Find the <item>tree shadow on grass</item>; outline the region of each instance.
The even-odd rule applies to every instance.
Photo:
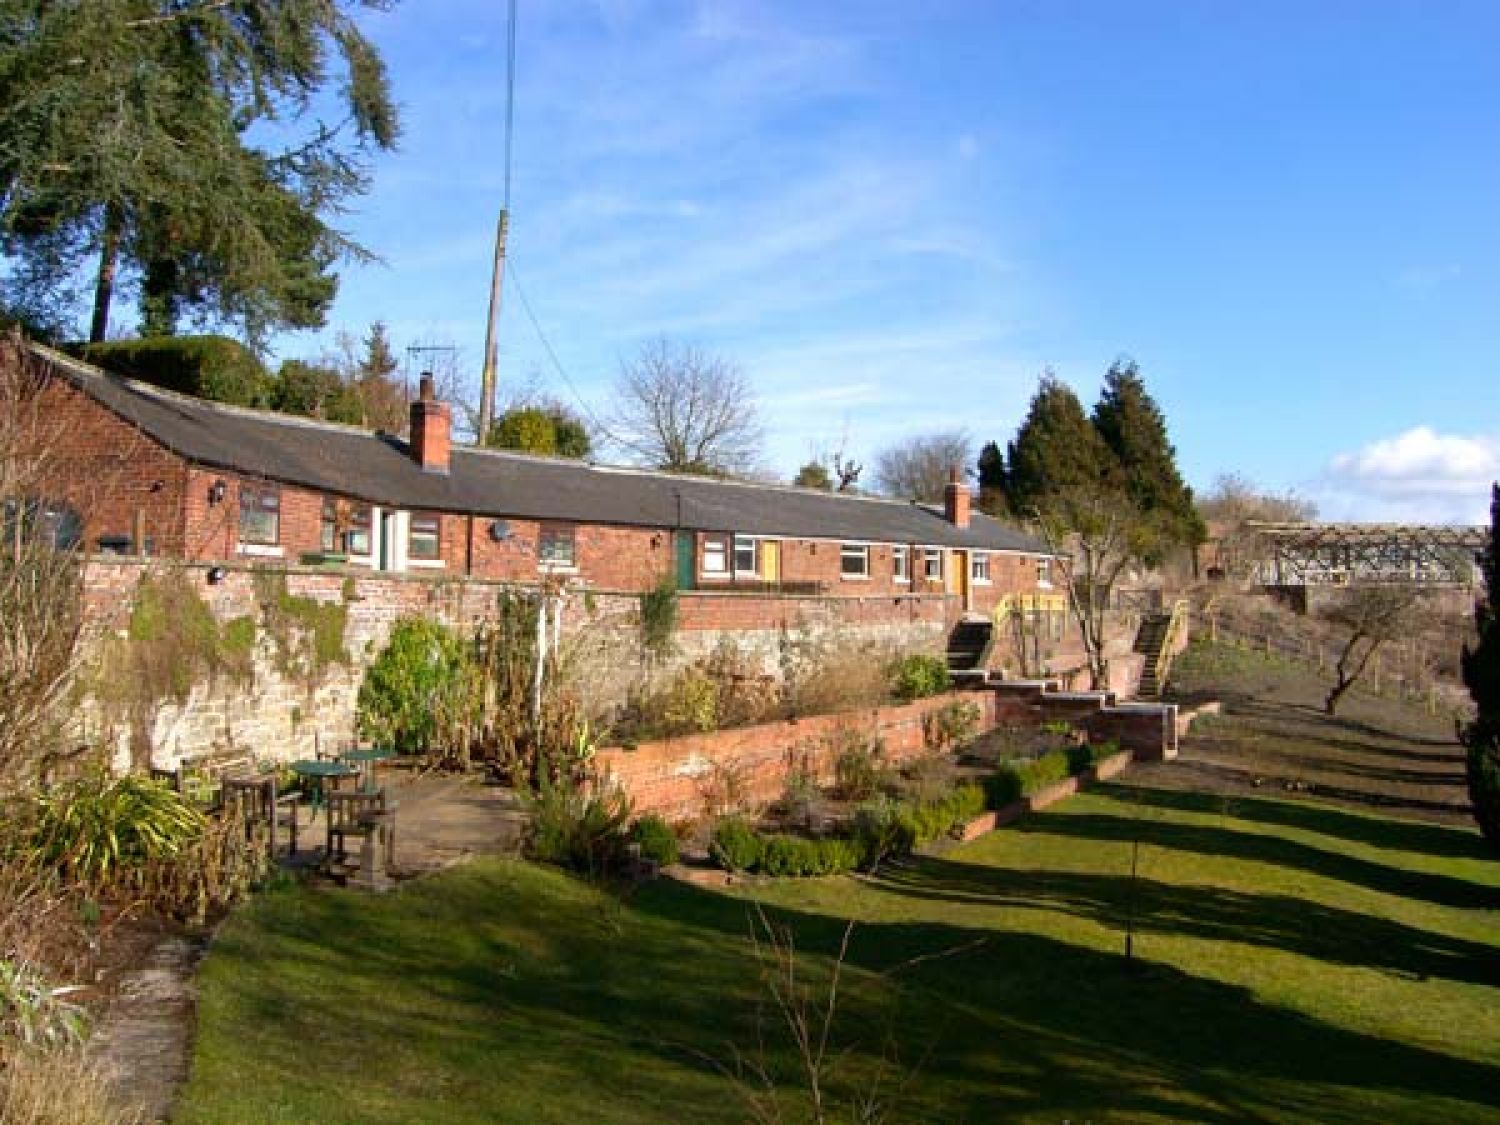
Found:
[[[850,946],[848,964],[901,981],[906,994],[898,1016],[904,1039],[932,1043],[933,1051],[917,1079],[967,1090],[959,1116],[896,1116],[902,1120],[1001,1120],[1031,1112],[1086,1119],[1105,1113],[1225,1122],[1267,1117],[1327,1121],[1368,1121],[1375,1090],[1443,1115],[1438,1100],[1452,1098],[1459,1116],[1474,1114],[1500,1076],[1497,1068],[1338,1028],[1292,1011],[1259,1003],[1248,989],[1197,978],[1166,965],[1136,962],[1039,935],[932,923],[863,922]],[[938,904],[956,889],[964,897],[974,891],[970,866],[926,858],[876,885]],[[645,908],[697,926],[734,929],[737,910],[701,893],[675,890],[646,899]],[[843,920],[777,908],[774,914],[794,927],[800,949],[829,955],[837,948]],[[1225,928],[1255,908],[1246,902],[1216,923]],[[1428,967],[1450,966],[1435,952]],[[1114,909],[1106,893],[1097,906]],[[979,894],[994,891],[981,880]],[[1292,918],[1277,923],[1290,931]]]
[[[1386,813],[1397,813],[1429,820],[1468,821],[1470,816],[1468,805],[1395,795],[1374,791],[1316,782],[1310,784],[1307,792],[1322,798]],[[1195,757],[1182,757],[1167,765],[1168,771],[1190,771],[1221,784],[1249,790],[1255,788],[1257,779],[1263,781],[1273,773],[1273,762],[1263,763],[1253,768]],[[1244,798],[1215,797],[1219,800]]]
[[[1500,907],[1500,888],[1451,876],[1400,868],[1326,850],[1283,837],[1211,826],[1097,813],[1056,814],[1026,817],[1018,827],[1020,832],[1127,843],[1137,840],[1144,844],[1181,851],[1255,861],[1303,871],[1387,894],[1460,909],[1492,909]]]
[[[559,876],[495,864],[443,875],[383,899],[297,891],[233,920],[211,952],[202,1026],[219,1046],[198,1060],[186,1120],[218,1120],[201,1098],[231,1081],[284,1104],[349,1120],[410,1120],[428,1110],[434,1120],[738,1121],[747,1117],[719,1066],[764,1047],[772,1075],[785,1092],[798,1088],[798,1065],[767,999],[750,941],[751,905],[740,898],[665,882],[645,887],[626,905],[601,897]],[[1127,1116],[1221,1122],[1267,1117],[1351,1122],[1392,1115],[1475,1120],[1500,1077],[1495,1067],[1342,1029],[1256,1000],[1250,991],[1041,936],[928,921],[861,922],[850,947],[832,1043],[839,1062],[832,1090],[841,1102],[863,1089],[886,1057],[916,1074],[890,1107],[889,1120],[982,1122],[1030,1114],[1053,1120]],[[767,907],[795,933],[803,978],[818,996],[847,923],[827,913]],[[923,860],[903,889],[943,910],[944,894],[971,893],[966,865]],[[434,1112],[458,1098],[461,1112]]]
[[[1497,858],[1475,831],[1351,813],[1328,806],[1250,796],[1206,794],[1195,792],[1105,783],[1091,789],[1133,804],[1224,816],[1252,822],[1304,830],[1365,845],[1444,858],[1491,859]],[[1190,763],[1195,769],[1208,768],[1234,774],[1235,780],[1246,781],[1250,776],[1246,772],[1200,762]]]
[[[883,871],[875,882],[884,890],[906,896],[976,905],[1065,912],[1115,928],[1123,935],[1132,910],[1136,931],[1240,943],[1285,951],[1333,964],[1373,968],[1416,980],[1435,978],[1500,987],[1500,959],[1494,946],[1453,937],[1287,895],[1263,895],[1200,885],[1180,885],[1141,878],[1133,888],[1125,875],[1023,870],[951,862],[929,857],[913,859]]]

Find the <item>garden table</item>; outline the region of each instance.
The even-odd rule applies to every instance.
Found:
[[[367,793],[376,791],[374,765],[393,756],[394,752],[390,747],[374,747],[367,749],[354,749],[341,755],[341,760],[346,763],[357,763],[362,770],[362,789]]]
[[[299,760],[291,763],[289,768],[299,776],[313,779],[316,783],[312,795],[311,806],[315,816],[318,809],[326,803],[326,788],[329,782],[354,776],[360,772],[359,768],[340,761],[320,760]]]

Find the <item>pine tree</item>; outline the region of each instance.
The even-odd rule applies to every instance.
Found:
[[[1206,539],[1206,529],[1194,503],[1193,493],[1183,480],[1176,463],[1176,451],[1168,438],[1165,417],[1146,389],[1135,362],[1118,359],[1107,372],[1101,397],[1094,409],[1092,422],[1119,462],[1126,490],[1134,507],[1154,524],[1157,543],[1142,550],[1145,562],[1158,564],[1168,547],[1175,545],[1195,547]]]
[[[1477,641],[1473,648],[1465,647],[1461,662],[1463,679],[1476,707],[1476,717],[1464,730],[1468,787],[1475,817],[1486,840],[1500,849],[1500,483],[1492,486],[1490,540],[1481,562],[1484,590],[1475,607]]]
[[[96,263],[91,340],[104,339],[114,294],[121,282],[139,281],[144,329],[169,334],[183,315],[242,327],[253,338],[273,327],[320,325],[335,289],[334,263],[364,253],[323,219],[367,185],[363,160],[370,150],[392,148],[399,130],[381,57],[355,24],[350,9],[383,6],[383,0],[238,0],[234,4],[147,0],[57,4],[10,0],[0,7],[0,250],[10,259],[10,290],[22,283],[63,295],[90,260]],[[329,125],[318,119],[319,109],[338,104],[348,125]],[[36,293],[5,304],[51,308]],[[291,137],[285,149],[262,149],[257,141]],[[255,132],[255,124],[275,120],[275,130]]]
[[[1047,505],[1052,498],[1070,492],[1093,492],[1110,485],[1117,474],[1115,462],[1095,427],[1091,424],[1074,392],[1050,373],[1044,374],[1015,439],[1007,445],[1005,495],[1010,511],[1023,519]]]
[[[978,504],[981,511],[991,515],[1003,515],[1006,511],[1007,472],[1004,455],[996,442],[991,441],[984,444],[979,455],[977,464],[980,493]]]

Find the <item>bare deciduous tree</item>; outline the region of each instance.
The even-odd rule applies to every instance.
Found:
[[[697,348],[660,338],[644,346],[636,358],[623,365],[616,389],[616,404],[612,424],[614,441],[632,455],[654,467],[677,472],[715,475],[748,473],[759,459],[762,436],[751,387],[740,367]]]
[[[1363,675],[1376,651],[1388,642],[1398,639],[1410,631],[1414,612],[1422,600],[1422,592],[1414,587],[1392,585],[1363,587],[1351,590],[1344,599],[1326,611],[1326,619],[1349,632],[1335,665],[1336,681],[1325,700],[1324,709],[1327,714],[1334,715],[1341,699]]]
[[[967,433],[961,430],[938,432],[910,437],[881,451],[877,456],[875,466],[875,482],[880,491],[893,497],[930,502],[942,501],[950,469],[955,466],[969,466],[973,460],[972,440]]]
[[[0,556],[0,790],[13,791],[28,784],[60,745],[66,697],[77,670],[82,619],[79,566],[83,527],[76,509],[53,491],[67,420],[48,410],[42,394],[47,376],[40,362],[14,336],[0,340],[0,523],[4,541]]]
[[[1114,590],[1125,569],[1140,557],[1143,544],[1154,531],[1148,518],[1134,508],[1122,490],[1101,485],[1098,489],[1072,488],[1050,495],[1044,508],[1032,512],[1036,527],[1053,554],[1072,554],[1062,579],[1070,609],[1079,628],[1089,667],[1092,687],[1100,691],[1108,686],[1108,661],[1104,654]]]
[[[1304,522],[1316,518],[1316,505],[1292,491],[1284,493],[1267,492],[1241,474],[1219,474],[1210,490],[1198,500],[1198,512],[1209,526],[1211,540],[1215,543],[1217,566],[1228,579],[1245,580],[1251,575],[1260,559],[1260,545],[1251,523],[1256,522]]]

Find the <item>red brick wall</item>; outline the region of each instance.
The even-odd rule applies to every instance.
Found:
[[[640,591],[654,587],[662,575],[671,571],[673,564],[672,537],[670,531],[593,525],[574,525],[576,575],[594,589]],[[483,515],[472,520],[472,574],[478,578],[533,583],[542,575],[537,562],[541,523],[533,520],[508,520],[509,538],[497,544],[488,533],[493,519]]]
[[[980,730],[994,727],[994,695],[982,691],[952,693],[903,705],[788,721],[646,743],[631,749],[613,748],[600,751],[595,761],[600,775],[623,787],[635,803],[636,813],[656,812],[671,819],[693,819],[706,814],[706,804],[722,793],[729,775],[746,806],[764,805],[780,796],[792,771],[807,771],[825,785],[834,782],[834,765],[845,731],[883,740],[887,760],[900,763],[930,752],[923,735],[923,717],[956,701],[975,704],[980,710]]]
[[[132,536],[138,512],[144,516],[146,536],[157,554],[178,554],[182,549],[181,511],[187,476],[185,464],[125,421],[106,411],[61,377],[50,377],[42,393],[43,427],[39,440],[53,451],[48,467],[49,498],[65,500],[83,517],[85,539],[92,550],[100,536]],[[14,353],[7,349],[0,353],[0,362],[14,361]]]

